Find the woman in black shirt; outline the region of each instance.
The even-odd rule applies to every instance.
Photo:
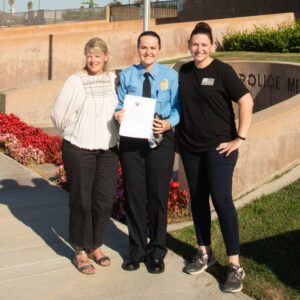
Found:
[[[199,249],[192,262],[185,267],[185,271],[190,274],[199,274],[216,262],[211,249],[211,217],[209,199],[210,195],[216,211],[218,215],[229,261],[229,265],[227,278],[222,288],[223,292],[236,292],[242,290],[242,280],[245,274],[239,260],[239,234],[237,214],[232,199],[232,177],[238,154],[238,148],[244,143],[251,120],[253,101],[251,95],[233,70],[231,66],[211,57],[213,42],[211,27],[207,23],[201,22],[196,25],[191,35],[189,42],[189,50],[194,60],[182,66],[179,73],[180,93],[182,104],[182,115],[179,130],[179,149],[185,169],[190,191],[192,212]],[[236,128],[232,100],[239,105],[239,122],[238,131]]]

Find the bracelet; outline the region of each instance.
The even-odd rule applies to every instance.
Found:
[[[236,137],[241,140],[245,141],[246,139],[246,138],[241,136],[237,134]]]

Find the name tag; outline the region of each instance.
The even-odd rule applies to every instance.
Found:
[[[213,86],[214,82],[215,79],[213,78],[203,78],[202,83],[201,81],[201,85],[212,86]]]

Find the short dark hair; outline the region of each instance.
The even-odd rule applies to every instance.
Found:
[[[141,38],[144,36],[151,36],[157,38],[159,46],[159,49],[161,49],[161,41],[160,37],[156,32],[152,31],[145,31],[143,32],[139,35],[139,36],[137,40],[137,47],[139,47]]]
[[[197,23],[190,36],[189,42],[190,41],[193,35],[199,34],[203,34],[207,35],[213,45],[212,27],[211,29],[210,25],[205,22],[201,22]]]

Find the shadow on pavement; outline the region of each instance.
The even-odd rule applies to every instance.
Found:
[[[41,178],[32,179],[33,186],[25,185],[20,185],[17,181],[10,179],[5,179],[0,181],[0,204],[6,205],[14,217],[33,230],[35,234],[39,236],[45,243],[59,255],[69,258],[73,257],[73,249],[68,243],[68,220],[69,216],[68,199],[68,192],[57,186],[52,185],[47,181]],[[119,253],[119,242],[127,243],[128,238],[126,234],[119,229],[114,223],[110,221],[108,230],[111,234],[107,239],[105,245]],[[37,243],[34,241],[30,240],[29,243]]]

